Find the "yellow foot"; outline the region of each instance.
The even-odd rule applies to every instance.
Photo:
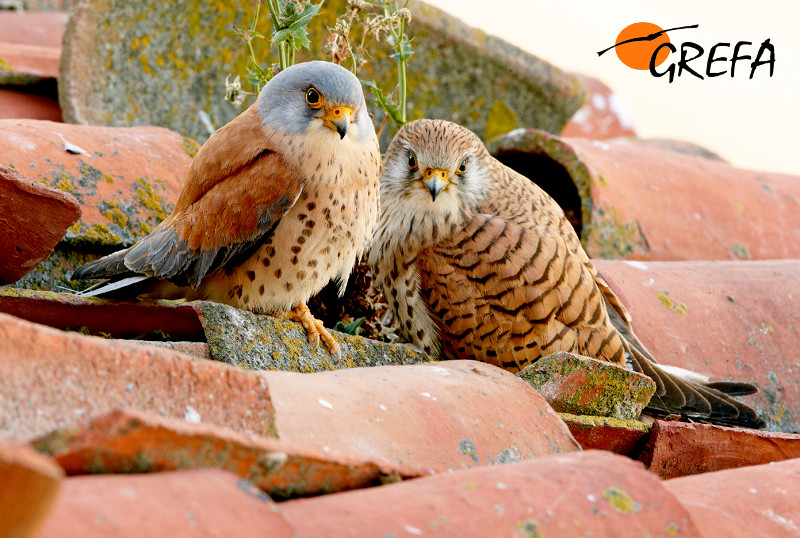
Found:
[[[321,321],[314,318],[307,306],[304,304],[300,304],[291,311],[287,312],[277,312],[271,315],[277,318],[301,323],[307,333],[307,338],[313,349],[317,348],[321,339],[330,351],[330,353],[338,358],[341,358],[341,352],[339,344],[327,330]]]

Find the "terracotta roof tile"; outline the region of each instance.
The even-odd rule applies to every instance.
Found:
[[[789,357],[797,357],[800,310],[796,305],[800,293],[800,260],[648,262],[627,262],[594,260],[594,264],[631,313],[634,330],[659,363],[688,369],[718,381],[736,380],[756,383],[760,390],[759,394],[741,398],[755,407],[770,429],[791,432],[800,432],[800,394],[795,390],[800,383],[800,367]]]
[[[771,537],[800,536],[800,487],[800,458],[781,462],[710,473],[664,481],[664,485],[690,513],[699,530],[707,537],[747,537],[758,536]]]
[[[34,181],[13,169],[0,165],[0,228],[3,232],[0,236],[0,284],[15,282],[48,257],[68,228],[81,217],[81,209],[77,200],[69,194]]]
[[[160,331],[174,340],[181,342],[205,342],[205,335],[196,310],[189,304],[170,301],[120,301],[81,297],[74,294],[47,292],[6,287],[0,287],[0,312],[8,314],[34,323],[62,329],[68,328],[95,335],[101,334],[111,337],[125,339],[141,338],[156,331]]]
[[[496,157],[527,177],[535,178],[562,205],[581,235],[587,253],[594,258],[622,258],[642,260],[708,260],[800,258],[800,213],[796,210],[800,195],[800,177],[792,175],[740,169],[719,161],[663,150],[645,142],[623,139],[601,141],[582,138],[557,137],[543,131],[516,129],[489,145]]]
[[[354,451],[368,457],[378,456],[392,462],[426,466],[438,471],[522,460],[580,449],[564,423],[539,394],[519,378],[499,368],[473,361],[446,361],[433,364],[350,369],[310,374],[283,372],[265,372],[275,412],[276,427],[280,438],[289,442],[318,448],[333,453]]]
[[[637,420],[623,420],[614,418],[579,415],[573,415],[565,413],[560,413],[561,418],[565,421],[571,432],[583,449],[595,449],[606,450],[618,454],[634,457],[640,453],[646,443],[651,425]]]
[[[136,475],[108,475],[75,477],[65,480],[62,493],[41,531],[42,538],[85,537],[176,537],[189,536],[222,537],[292,537],[292,530],[273,502],[252,485],[230,473],[214,469],[203,469]]]
[[[0,443],[0,536],[15,538],[34,536],[49,512],[58,494],[64,472],[56,463],[27,446]]]
[[[197,424],[190,420],[177,420],[132,410],[115,410],[91,420],[86,426],[59,429],[32,443],[38,450],[53,455],[57,463],[70,475],[124,473],[143,473],[196,468],[217,468],[232,472],[247,480],[277,499],[329,493],[429,474],[426,470],[407,465],[398,465],[379,459],[368,460],[355,451],[346,456],[337,456],[312,447],[257,435],[240,433],[214,425]],[[187,419],[200,420],[199,415]]]
[[[60,54],[65,26],[68,19],[68,13],[64,11],[0,11],[0,41],[8,43],[49,47],[58,49]]]
[[[22,85],[35,83],[42,79],[53,78],[58,78],[61,53],[61,48],[33,45],[10,43],[0,41],[0,57],[5,63],[5,69],[0,70],[0,82],[7,84]]]
[[[47,120],[57,122],[62,121],[61,109],[56,98],[48,96],[42,96],[12,89],[0,88],[0,119],[7,119],[24,118],[40,120]]]
[[[650,431],[647,444],[640,458],[650,470],[665,479],[745,466],[755,465],[800,457],[800,434],[793,434],[726,427],[704,424],[693,424],[678,422],[655,421]]]
[[[143,127],[123,128],[74,125],[34,120],[0,120],[0,152],[3,156],[3,164],[10,165],[33,179],[68,192],[77,198],[83,209],[80,225],[69,229],[65,241],[97,249],[117,248],[122,244],[131,244],[134,239],[145,235],[170,213],[195,150],[194,144],[175,132],[159,127]]]
[[[257,374],[211,361],[200,361],[172,351],[126,342],[116,342],[59,331],[0,314],[0,416],[0,441],[28,441],[60,427],[69,426],[119,407],[128,407],[180,419],[199,415],[202,422],[228,427],[237,431],[256,433],[274,432],[274,412],[266,382]]]
[[[286,502],[279,507],[299,536],[315,537],[338,536],[535,536],[701,536],[688,512],[662,484],[658,479],[627,458],[600,451],[589,451],[493,467],[484,467],[433,476],[375,488]]]
[[[631,109],[612,89],[599,79],[582,74],[575,74],[586,90],[586,99],[583,105],[570,119],[561,132],[561,136],[570,137],[582,137],[600,140],[619,137],[635,135]]]

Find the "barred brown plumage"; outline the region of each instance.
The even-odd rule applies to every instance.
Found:
[[[567,351],[630,367],[653,378],[658,389],[647,410],[658,415],[677,414],[697,420],[754,427],[765,425],[752,408],[729,396],[753,393],[756,387],[747,383],[709,383],[658,365],[632,331],[630,315],[590,261],[570,223],[557,203],[534,183],[494,159],[474,132],[442,120],[417,120],[401,129],[386,152],[381,177],[381,216],[369,257],[404,335],[419,348],[436,358],[481,360],[515,372],[551,353]]]

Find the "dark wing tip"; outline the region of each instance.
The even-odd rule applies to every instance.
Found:
[[[721,381],[719,382],[711,382],[706,384],[707,387],[717,390],[730,396],[742,396],[759,393],[757,386],[751,383],[732,381]]]
[[[133,276],[135,273],[125,266],[124,259],[128,249],[124,249],[113,253],[97,260],[83,265],[74,270],[71,278],[72,280],[85,279],[110,278],[128,276]]]
[[[656,392],[644,410],[655,416],[680,415],[685,418],[700,422],[729,426],[759,429],[766,427],[765,421],[759,417],[755,409],[749,405],[734,399],[732,396],[742,396],[758,392],[757,387],[751,383],[731,381],[700,383],[675,376],[655,366],[647,356],[641,353],[639,349],[626,340],[629,360],[636,371],[643,373],[655,381],[657,386]]]

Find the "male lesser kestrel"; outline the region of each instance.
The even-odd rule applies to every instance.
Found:
[[[287,68],[267,83],[254,104],[232,121],[212,134],[194,158],[172,214],[148,235],[133,246],[76,269],[72,278],[111,278],[85,294],[209,300],[302,322],[315,347],[321,338],[338,355],[338,344],[306,308],[307,300],[331,280],[338,277],[343,292],[353,265],[371,240],[379,213],[379,146],[358,79],[343,67],[327,62],[308,62]]]
[[[755,427],[765,425],[752,408],[730,397],[755,392],[752,384],[733,382],[709,383],[696,373],[658,365],[632,331],[629,314],[593,266],[582,247],[579,238],[555,201],[534,183],[494,159],[477,136],[466,128],[440,120],[419,120],[402,127],[386,152],[381,177],[381,216],[369,257],[377,277],[406,337],[419,348],[436,358],[481,360],[515,372],[541,357],[563,350],[630,367],[653,378],[658,388],[647,409],[656,415],[678,414],[698,420]]]

